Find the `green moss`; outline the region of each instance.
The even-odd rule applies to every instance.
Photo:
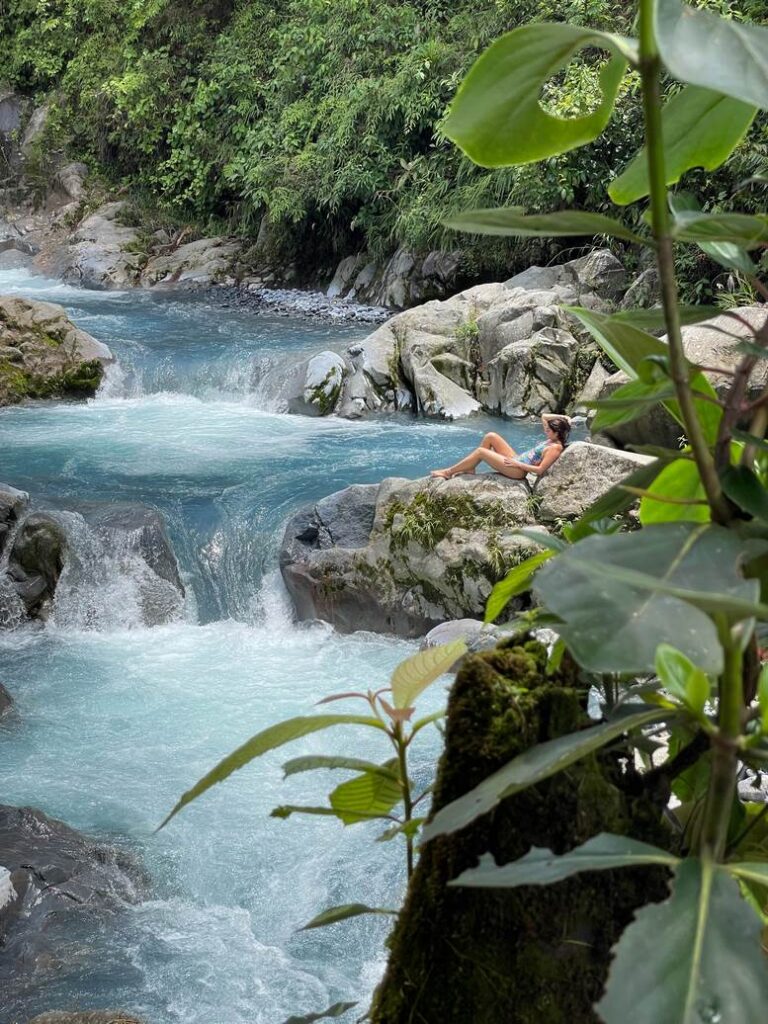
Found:
[[[470,530],[508,528],[516,524],[515,516],[500,502],[479,505],[471,496],[464,494],[447,495],[420,490],[407,504],[395,498],[386,509],[385,526],[390,535],[393,547],[405,547],[412,540],[431,551],[455,528]]]
[[[666,895],[666,875],[661,869],[584,874],[550,887],[524,887],[513,890],[478,890],[447,887],[447,883],[489,850],[500,864],[519,858],[534,844],[563,853],[602,830],[632,835],[668,847],[672,839],[661,819],[662,805],[643,795],[630,759],[624,770],[616,751],[587,758],[565,772],[506,800],[456,835],[437,838],[424,848],[390,944],[390,962],[370,1015],[373,1024],[578,1024],[597,1024],[592,1008],[605,982],[612,946],[638,906]],[[555,677],[545,676],[546,651],[539,643],[511,641],[467,661],[458,675],[449,699],[445,751],[439,765],[433,811],[448,804],[533,745],[588,725],[585,690],[578,685],[573,666],[567,663]]]
[[[99,388],[103,375],[103,366],[97,359],[78,363],[58,374],[48,375],[34,374],[23,368],[8,362],[0,362],[0,395],[5,394],[9,402],[17,402],[26,399],[46,399],[62,397],[81,397],[92,395]]]
[[[330,413],[335,409],[341,390],[341,379],[332,384],[335,374],[334,369],[330,369],[321,383],[312,390],[310,402],[318,407],[320,414],[324,416]]]

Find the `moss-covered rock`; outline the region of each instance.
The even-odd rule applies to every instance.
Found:
[[[94,394],[102,379],[105,364],[113,359],[109,349],[73,324],[61,306],[14,297],[0,297],[0,406],[31,399],[72,397],[79,398]]]
[[[662,806],[643,793],[631,764],[611,752],[586,759],[564,773],[512,797],[456,835],[440,837],[427,844],[412,879],[405,905],[390,940],[390,963],[372,1009],[372,1024],[597,1024],[591,1007],[603,990],[612,947],[638,907],[666,895],[666,875],[662,869],[586,873],[553,886],[497,890],[447,888],[447,883],[489,850],[500,864],[515,860],[535,845],[563,853],[601,831],[632,835],[665,847],[671,838],[661,820]],[[553,679],[545,676],[546,652],[537,642],[501,647],[468,660],[458,675],[449,702],[445,748],[436,783],[433,812],[458,798],[525,749],[589,724],[584,708],[586,693],[565,670]]]

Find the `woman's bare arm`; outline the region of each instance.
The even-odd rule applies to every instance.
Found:
[[[537,465],[532,465],[513,459],[505,459],[505,464],[513,468],[520,469],[527,473],[532,473],[538,476],[543,475],[562,453],[563,449],[561,445],[555,444],[551,444],[543,451],[541,462]]]

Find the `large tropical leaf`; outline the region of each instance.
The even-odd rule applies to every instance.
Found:
[[[269,727],[252,737],[221,761],[189,790],[185,792],[158,828],[163,828],[180,810],[214,785],[223,781],[235,771],[267,752],[306,735],[338,725],[360,724],[384,730],[383,724],[373,716],[364,716],[337,714],[299,717],[288,720]]]
[[[332,907],[325,910],[304,925],[300,930],[309,930],[326,926],[355,917],[368,914],[381,915],[397,915],[397,911],[393,909],[373,907],[363,904],[355,903]]]
[[[716,1024],[763,1024],[768,1004],[768,968],[760,947],[761,922],[742,898],[737,883],[714,864],[689,858],[679,866],[670,899],[660,904],[652,904],[640,910],[617,944],[604,996],[595,1008],[604,1024]]]
[[[498,866],[491,855],[482,856],[479,866],[465,871],[449,884],[455,886],[466,886],[488,888],[511,888],[523,885],[538,885],[555,883],[580,872],[646,865],[659,865],[673,867],[679,862],[678,858],[659,848],[627,837],[602,833],[563,855],[556,855],[549,849],[534,847],[523,857],[509,864]]]
[[[673,75],[681,81],[716,91],[764,109],[768,108],[768,29],[731,19],[725,19],[709,12],[695,9],[676,0],[658,0],[656,7],[656,35],[662,60]]]
[[[461,85],[444,126],[445,133],[476,163],[489,167],[529,163],[562,153],[592,141],[600,134],[610,119],[619,85],[627,65],[625,56],[635,55],[630,40],[563,23],[542,23],[523,26],[503,36],[490,46],[475,63]],[[585,46],[597,46],[623,55],[612,58],[599,74],[603,97],[596,110],[586,116],[564,119],[546,112],[541,105],[542,88],[551,78],[568,65],[577,52]]]
[[[696,242],[700,244],[715,243],[731,243],[745,249],[757,248],[768,244],[768,216],[760,214],[714,213],[706,213],[688,210],[679,212],[675,216],[673,231],[674,237],[680,241]]]
[[[688,86],[667,101],[662,113],[662,128],[664,140],[664,162],[667,186],[676,183],[687,170],[698,166],[712,171],[723,163],[743,138],[757,111],[756,107],[698,86]],[[619,205],[625,205],[647,196],[650,190],[647,152],[644,146],[625,170],[608,188],[611,199]]]
[[[598,432],[623,423],[630,422],[647,412],[661,402],[674,398],[675,392],[672,382],[668,379],[650,382],[635,379],[622,386],[605,398],[595,403],[597,411],[591,426],[592,432]]]
[[[366,771],[334,789],[329,798],[331,806],[346,825],[368,820],[373,816],[386,816],[402,800],[403,792],[399,779]],[[393,759],[384,766],[395,771],[397,761]]]
[[[651,492],[654,497],[644,496],[640,503],[640,519],[643,526],[655,523],[676,521],[707,522],[712,518],[696,463],[689,459],[679,458],[665,466],[654,481]],[[684,504],[684,502],[700,502],[700,504]]]
[[[464,640],[457,640],[449,643],[425,649],[410,657],[398,665],[392,676],[391,685],[394,707],[398,709],[404,709],[412,707],[419,694],[444,673],[448,672],[458,659],[467,653],[468,648]]]
[[[641,237],[620,222],[601,214],[570,210],[541,214],[528,214],[520,207],[467,210],[445,220],[446,226],[463,232],[518,237],[549,237],[601,235],[620,238],[640,244],[649,244],[649,240]]]
[[[585,667],[598,672],[643,672],[653,670],[656,647],[664,641],[676,647],[707,672],[716,675],[722,670],[722,651],[714,624],[706,612],[726,614],[735,620],[768,613],[758,602],[759,582],[744,579],[739,570],[743,544],[732,532],[710,524],[660,523],[635,533],[590,537],[572,546],[538,572],[533,591],[546,608],[563,620],[557,631],[564,637],[576,659]]]
[[[666,718],[670,712],[657,708],[644,708],[599,724],[537,745],[529,749],[490,776],[469,792],[438,811],[432,821],[426,824],[423,833],[424,841],[459,830],[497,805],[502,799],[550,777],[627,732]]]
[[[485,623],[491,623],[499,616],[510,600],[530,589],[536,571],[542,564],[554,556],[555,552],[551,550],[544,550],[528,558],[516,566],[499,582],[494,586],[488,598],[485,611]]]
[[[643,331],[666,330],[665,314],[663,308],[659,307],[630,309],[611,314],[608,319],[615,323],[627,323]],[[685,325],[698,323],[712,318],[723,312],[716,307],[704,305],[681,305],[678,309],[681,324]]]

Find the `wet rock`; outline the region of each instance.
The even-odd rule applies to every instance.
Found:
[[[145,890],[146,882],[135,861],[117,848],[98,842],[33,808],[0,805],[0,862],[6,873],[0,872],[0,888],[5,892],[5,905],[0,897],[0,940],[3,944],[3,966],[5,970],[33,970],[36,962],[51,954],[51,944],[57,935],[61,942],[60,926],[63,916],[71,914],[97,914],[116,909],[121,904],[135,902]]]
[[[24,603],[28,614],[44,617],[50,605],[64,565],[68,544],[66,535],[59,521],[47,513],[35,511],[25,519],[16,536],[9,557],[9,574],[16,582],[16,591]]]
[[[144,1024],[138,1018],[118,1010],[116,1011],[107,1010],[105,1011],[91,1011],[79,1012],[54,1011],[41,1014],[28,1021],[28,1024]]]
[[[1,719],[12,711],[13,707],[13,700],[10,694],[4,685],[0,682],[0,719]],[[0,909],[3,903],[2,890],[2,883],[0,880]]]
[[[289,412],[313,416],[322,416],[334,412],[348,368],[343,360],[337,353],[330,351],[323,351],[299,364],[289,373],[283,393],[283,397]]]
[[[0,406],[31,398],[82,397],[94,394],[101,381],[105,366],[113,360],[109,349],[72,323],[62,306],[9,296],[0,298]]]
[[[178,563],[168,534],[164,517],[159,511],[142,505],[130,503],[116,503],[94,508],[83,508],[83,517],[90,526],[106,537],[112,537],[119,541],[122,547],[139,555],[159,578],[168,582],[183,596],[185,591],[179,572]]]
[[[0,555],[2,554],[4,547],[29,500],[28,494],[9,485],[0,483]]]
[[[451,667],[449,671],[456,671],[464,661],[468,655],[481,651],[493,649],[497,644],[501,635],[501,630],[492,623],[485,623],[479,619],[464,618],[445,622],[438,625],[428,632],[421,642],[420,649],[423,650],[461,640],[467,644],[468,652],[457,660]]]

